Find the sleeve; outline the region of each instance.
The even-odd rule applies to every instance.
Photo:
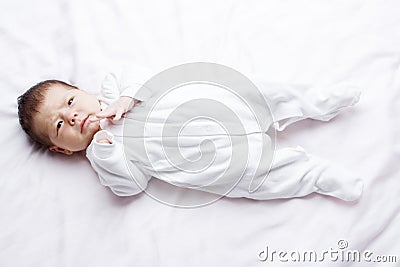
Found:
[[[116,69],[108,74],[103,81],[101,91],[100,98],[104,103],[110,104],[115,101],[121,96],[127,96],[141,101],[145,101],[151,96],[150,90],[142,86],[155,74],[149,69],[145,67],[134,65],[124,66]]]
[[[98,174],[101,184],[110,188],[115,195],[122,196],[128,196],[135,195],[141,192],[146,188],[151,176],[143,172],[140,167],[132,164],[128,166],[125,160],[122,145],[118,142],[114,142],[114,136],[109,132],[105,130],[101,130],[95,134],[92,142],[86,150],[86,155],[97,174]],[[106,138],[112,143],[110,144],[98,143],[98,140]]]

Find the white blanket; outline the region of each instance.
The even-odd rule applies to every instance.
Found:
[[[0,266],[267,266],[311,266],[309,261],[294,262],[297,253],[313,250],[321,260],[324,250],[346,251],[355,249],[361,253],[360,262],[325,257],[322,266],[366,266],[363,251],[370,250],[370,260],[396,260],[377,256],[397,255],[397,263],[386,263],[385,266],[399,266],[400,258],[400,182],[399,175],[400,145],[400,97],[398,89],[400,85],[400,2],[395,0],[342,0],[320,1],[313,0],[265,1],[99,1],[57,0],[21,1],[3,0],[0,4],[0,83],[2,95],[0,99],[1,138],[0,219]],[[315,194],[302,198],[268,201],[224,198],[208,206],[194,209],[180,209],[161,204],[145,194],[125,198],[117,197],[100,183],[82,152],[69,158],[39,149],[30,143],[18,124],[16,98],[32,85],[42,80],[52,78],[70,82],[94,93],[99,91],[99,86],[105,74],[116,66],[132,62],[160,70],[179,64],[196,61],[220,63],[231,67],[255,80],[259,77],[272,82],[296,83],[325,85],[338,82],[350,82],[363,89],[360,101],[354,108],[345,110],[329,123],[307,120],[290,126],[278,135],[278,147],[301,145],[309,152],[333,161],[362,175],[365,185],[361,201],[349,203]],[[164,183],[153,179],[150,186],[163,187]],[[382,266],[371,261],[368,266]],[[277,256],[281,250],[288,253]],[[265,260],[267,246],[269,257]]]

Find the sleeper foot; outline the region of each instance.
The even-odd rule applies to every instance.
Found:
[[[334,166],[330,163],[327,162],[321,174],[320,178],[316,181],[317,192],[321,194],[327,195],[339,198],[345,201],[353,201],[357,200],[361,197],[363,189],[363,183],[361,179],[340,166]]]
[[[361,92],[358,88],[350,85],[344,84],[333,86],[329,89],[329,93],[321,93],[315,95],[315,100],[319,105],[321,110],[321,114],[310,117],[313,119],[323,121],[329,121],[339,113],[342,109],[353,106],[358,102],[360,98]]]

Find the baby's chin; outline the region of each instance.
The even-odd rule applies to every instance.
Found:
[[[85,149],[89,146],[92,141],[95,134],[100,130],[101,130],[99,121],[97,121],[90,124],[88,130],[88,135],[86,139],[85,145],[83,149],[80,150],[83,150]]]
[[[77,152],[85,150],[90,144],[92,141],[95,134],[100,130],[101,130],[100,125],[99,121],[91,123],[87,129],[86,133],[84,136],[84,137],[78,145],[71,149],[70,150],[74,152]]]
[[[92,139],[94,134],[98,132],[101,128],[100,127],[100,121],[93,121],[95,122],[91,122],[88,126],[88,129],[87,129],[91,135],[91,139]]]

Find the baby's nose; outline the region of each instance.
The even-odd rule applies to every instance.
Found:
[[[73,125],[77,122],[77,118],[78,114],[75,112],[70,112],[68,115],[68,121],[69,121],[71,125]]]

